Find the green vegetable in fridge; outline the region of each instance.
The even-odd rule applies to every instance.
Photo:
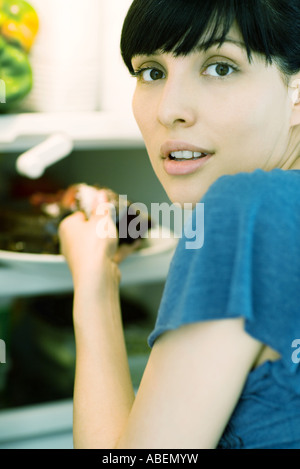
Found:
[[[0,0],[0,30],[1,34],[7,41],[17,45],[28,53],[34,43],[39,27],[39,21],[38,16],[34,8],[27,2],[23,0]]]
[[[6,111],[10,106],[12,104],[26,96],[31,89],[33,81],[32,78],[32,69],[27,54],[20,49],[6,42],[4,38],[0,36],[0,77],[1,81],[0,112]]]

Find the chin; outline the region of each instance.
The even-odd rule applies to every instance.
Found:
[[[194,200],[196,199],[177,197],[175,197],[170,199],[171,204],[177,205],[183,209],[185,208],[187,209],[191,209],[195,208],[196,204],[200,201],[200,199]]]
[[[192,205],[193,209],[195,207],[197,203],[201,202],[201,198],[202,198],[205,192],[205,191],[202,192],[198,190],[197,192],[194,190],[188,190],[184,188],[183,190],[178,190],[178,188],[175,190],[166,190],[168,196],[172,204],[180,205],[183,209],[185,205]]]

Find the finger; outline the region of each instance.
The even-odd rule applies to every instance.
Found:
[[[106,191],[104,190],[99,190],[96,195],[93,201],[91,213],[93,214],[97,214],[97,211],[99,216],[101,211],[102,211],[103,207],[106,207],[107,204],[109,204],[108,196]]]
[[[120,246],[114,257],[114,261],[118,264],[122,262],[128,257],[140,248],[142,241],[143,240],[139,239],[132,244],[124,244]]]
[[[114,204],[108,201],[101,201],[103,202],[98,202],[94,209],[92,213],[92,216],[101,217],[105,217],[109,216],[114,222],[116,219],[116,208]]]
[[[103,198],[101,202],[97,206],[91,216],[90,221],[96,225],[96,233],[99,239],[106,239],[108,238],[118,240],[118,232],[115,221],[116,217],[116,209],[114,205],[110,202],[104,201],[108,199],[107,198],[106,192],[102,191]]]
[[[85,215],[81,212],[76,212],[68,216],[61,221],[59,225],[59,232],[63,231],[68,228],[77,225],[86,221]]]
[[[113,239],[117,240],[118,238],[118,234],[116,226],[109,213],[106,213],[106,215],[94,216],[92,221],[95,225],[97,237],[100,239]]]

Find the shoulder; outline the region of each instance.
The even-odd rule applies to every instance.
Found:
[[[273,243],[282,242],[281,238],[288,236],[299,244],[298,240],[300,228],[300,171],[285,171],[278,168],[268,172],[258,169],[253,172],[222,176],[213,184],[193,211],[193,215],[186,224],[183,238],[179,244],[179,251],[183,255],[191,255],[186,248],[188,241],[202,234],[203,243],[206,249],[202,250],[201,256],[206,252],[212,253],[218,251],[217,247],[223,248],[224,244],[228,253],[230,245],[234,251],[238,245],[250,243],[251,237],[256,243],[264,240],[267,245],[272,238]],[[198,205],[201,205],[204,215],[201,220],[199,215]],[[193,246],[197,247],[200,243],[195,242]]]
[[[240,224],[241,220],[255,220],[260,225],[269,224],[280,216],[284,220],[293,219],[300,223],[300,171],[285,171],[278,168],[268,172],[259,169],[249,173],[239,173],[235,175],[228,175],[220,177],[209,189],[201,201],[205,206],[206,223],[217,223],[219,227],[223,224]]]
[[[204,196],[202,202],[212,202],[217,201],[220,203],[223,199],[225,203],[229,200],[237,202],[241,204],[249,202],[260,201],[271,199],[279,202],[288,198],[292,193],[297,198],[300,193],[300,171],[285,171],[277,168],[270,171],[266,171],[259,169],[249,173],[244,172],[232,175],[221,176],[210,188]]]

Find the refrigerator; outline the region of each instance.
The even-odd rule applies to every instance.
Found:
[[[169,202],[154,174],[142,138],[132,115],[131,102],[135,84],[123,64],[118,50],[122,23],[131,1],[125,0],[86,0],[82,3],[75,0],[30,0],[39,17],[39,30],[29,55],[33,76],[33,88],[12,110],[0,113],[0,201],[5,202],[17,193],[38,190],[42,187],[67,187],[73,184],[82,183],[107,187],[135,202],[143,203],[151,213],[152,204]],[[2,358],[0,365],[0,449],[72,449],[72,418],[73,404],[72,395],[76,355],[71,317],[72,313],[73,285],[70,272],[63,256],[17,253],[0,250],[0,338],[2,346]],[[150,241],[142,249],[125,260],[121,266],[122,280],[120,290],[129,363],[135,390],[137,390],[149,356],[147,337],[153,327],[167,274],[177,241],[161,236]],[[65,153],[44,162],[39,174],[33,174],[32,155],[39,155],[43,149],[53,147],[57,138],[68,146]],[[156,220],[157,225],[163,230],[160,220]]]

